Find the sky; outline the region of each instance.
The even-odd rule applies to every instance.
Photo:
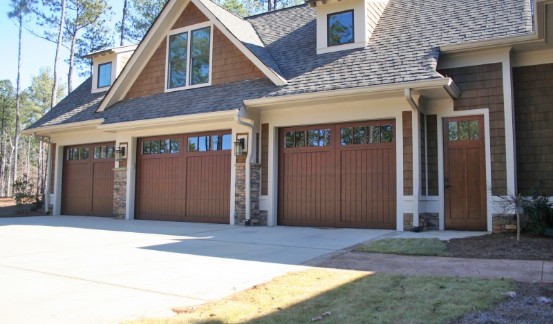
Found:
[[[24,89],[30,86],[33,76],[38,75],[39,68],[49,66],[53,68],[55,49],[55,44],[39,38],[24,30],[23,32],[21,74],[21,88]],[[18,35],[18,28],[16,24],[8,18],[7,13],[10,9],[10,0],[0,0],[0,63],[0,80],[9,79],[15,87],[17,75]],[[68,56],[68,51],[63,48],[59,64],[58,75],[62,82],[67,86],[67,65],[64,61]],[[115,14],[113,24],[121,17],[122,0],[106,0],[112,7]],[[74,71],[73,90],[86,79],[78,76],[78,72]],[[34,21],[30,21],[27,25],[32,26]]]

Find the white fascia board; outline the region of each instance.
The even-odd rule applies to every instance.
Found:
[[[440,51],[444,53],[460,52],[465,51],[469,51],[479,49],[487,49],[494,48],[500,46],[510,46],[522,43],[530,42],[539,40],[538,35],[535,33],[530,35],[525,36],[521,36],[502,38],[490,40],[479,41],[475,41],[458,44],[440,46]]]
[[[88,127],[93,128],[98,125],[102,124],[104,121],[103,117],[102,119],[97,119],[86,121],[70,123],[58,125],[46,126],[34,128],[26,129],[22,131],[22,135],[30,135],[39,136],[42,134],[47,135],[56,132],[65,131],[69,131],[77,129],[81,130]]]
[[[188,123],[199,123],[217,120],[224,120],[226,119],[233,120],[238,111],[238,109],[226,111],[206,113],[168,117],[134,121],[117,123],[110,124],[98,125],[96,129],[103,131],[110,131],[114,132],[126,130],[130,130],[140,128],[148,128],[160,126],[162,127],[166,127],[171,124]]]
[[[325,98],[329,97],[333,98],[374,93],[373,94],[397,91],[401,91],[407,88],[414,90],[418,90],[443,87],[451,97],[455,98],[459,96],[460,92],[451,78],[446,77],[442,79],[429,80],[410,82],[398,83],[387,85],[376,86],[326,91],[299,94],[283,96],[270,97],[257,99],[244,100],[245,107],[250,108],[263,108],[275,104],[299,102]],[[404,96],[402,91],[401,95]]]
[[[226,27],[214,14],[201,3],[201,1],[189,0],[197,6],[202,13],[208,17],[208,18],[231,42],[271,80],[275,85],[280,86],[286,85],[287,81],[281,76],[273,70],[267,66],[255,55],[239,40]]]
[[[159,46],[164,39],[166,33],[176,21],[184,9],[189,4],[190,0],[177,1],[169,1],[154,23],[154,24],[139,45],[127,64],[106,95],[98,107],[97,112],[102,112],[109,106],[123,99],[126,94]],[[180,3],[180,8],[176,6]]]

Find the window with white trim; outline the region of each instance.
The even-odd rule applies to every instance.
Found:
[[[100,88],[109,87],[111,84],[112,64],[113,63],[109,62],[108,63],[100,64],[98,66],[97,87],[98,88]]]
[[[211,81],[212,25],[199,24],[171,31],[167,39],[167,76],[166,89],[169,91],[209,85]]]

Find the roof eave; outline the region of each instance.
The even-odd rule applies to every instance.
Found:
[[[96,129],[108,132],[114,132],[133,129],[134,130],[142,128],[163,127],[167,127],[173,124],[180,124],[204,122],[211,122],[221,120],[228,120],[233,119],[239,107],[235,109],[217,112],[200,113],[187,115],[181,115],[169,117],[154,118],[150,119],[131,121],[98,125]]]
[[[327,98],[342,98],[360,95],[383,94],[401,91],[400,95],[403,96],[403,89],[409,89],[421,92],[432,89],[444,89],[443,98],[456,98],[460,95],[460,91],[451,78],[446,77],[437,79],[416,81],[364,87],[307,93],[270,97],[256,99],[244,100],[244,105],[249,109],[260,110],[265,109],[278,104],[287,104],[297,102],[304,102]]]
[[[88,128],[92,128],[103,123],[105,119],[101,118],[100,119],[96,119],[79,122],[68,123],[48,126],[44,126],[32,128],[28,128],[20,132],[24,135],[35,136],[47,136],[55,132],[59,132],[77,130],[82,130]]]

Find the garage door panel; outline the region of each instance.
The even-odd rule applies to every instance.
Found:
[[[64,164],[63,185],[63,214],[70,215],[88,215],[91,213],[92,193],[92,178],[90,174],[90,165],[87,163]]]
[[[282,193],[286,202],[284,212],[282,216],[282,221],[288,224],[305,224],[323,222],[332,223],[336,213],[335,201],[336,201],[334,174],[334,163],[332,154],[326,150],[322,152],[307,152],[295,154],[289,154],[285,156],[284,163],[288,166],[283,174],[283,188]]]
[[[396,189],[395,126],[394,121],[386,120],[330,125],[320,125],[285,128],[280,130],[279,203],[279,224],[293,225],[349,227],[394,228],[396,223]],[[310,138],[312,131],[325,129],[326,142],[317,141]]]
[[[226,176],[230,167],[230,155],[209,155],[205,156],[195,156],[187,158],[187,176],[186,215],[186,220],[201,219],[206,222],[227,222],[230,205],[230,178]]]
[[[148,159],[143,159],[140,164],[139,175],[140,173],[139,182],[140,184],[137,202],[140,213],[137,218],[142,219],[160,219],[179,221],[184,213],[184,186],[180,185],[185,181],[184,177],[185,173],[182,169],[181,162],[178,158],[152,158]],[[172,197],[182,197],[182,199],[175,199]]]
[[[93,178],[94,180],[92,200],[92,214],[100,216],[113,216],[113,206],[114,194],[113,187],[114,183],[113,162],[108,162],[106,163],[93,163]]]

